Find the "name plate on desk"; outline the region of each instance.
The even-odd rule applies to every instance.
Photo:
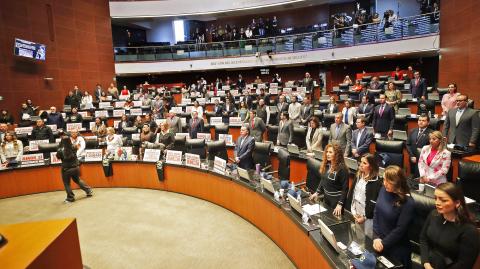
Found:
[[[33,127],[18,127],[14,129],[14,130],[17,135],[20,134],[26,134],[30,135],[33,129]]]
[[[132,151],[132,147],[118,147],[120,148],[116,149],[114,157],[114,160],[119,160],[123,161],[127,160],[131,160]]]
[[[410,117],[412,118],[416,118],[417,116],[417,114],[411,114]]]
[[[58,158],[57,157],[56,152],[50,152],[50,164],[58,164],[63,162]]]
[[[102,155],[103,157],[102,149],[86,149],[85,152],[85,161],[87,162],[102,161]]]
[[[108,111],[104,110],[99,110],[101,111],[95,111],[95,117],[108,117]]]
[[[82,128],[82,123],[68,123],[67,122],[66,127],[67,132],[70,132],[75,130],[80,131]]]
[[[115,109],[117,110],[113,110],[113,117],[121,117],[124,113],[125,115],[125,110],[123,109]]]
[[[57,130],[58,128],[56,124],[51,124],[49,125],[45,125],[51,128],[52,132],[58,131]]]
[[[222,89],[223,91],[230,90],[230,86],[226,85],[228,86],[222,86]]]
[[[222,117],[211,117],[210,120],[210,125],[221,125],[223,124]]]
[[[243,123],[240,117],[230,117],[229,120],[229,125],[234,126],[242,126]]]
[[[111,103],[109,102],[100,102],[99,105],[99,109],[102,109],[107,108],[111,106]]]
[[[183,108],[181,107],[172,107],[171,110],[172,111],[176,113],[183,113]]]
[[[77,113],[83,117],[88,117],[88,112],[84,111],[80,111]]]
[[[261,88],[265,89],[266,87],[267,86],[263,83],[259,83],[261,84],[257,84],[257,89],[263,89]]]
[[[29,151],[38,151],[39,147],[37,147],[41,144],[48,144],[49,142],[49,140],[47,139],[43,140],[35,140],[29,141]]]
[[[215,155],[214,162],[214,172],[221,174],[225,174],[226,166],[226,160],[223,159],[216,156]]]
[[[143,160],[143,161],[148,162],[156,162],[160,159],[161,151],[162,150],[156,149],[145,149]]]
[[[225,91],[217,91],[217,96],[225,96],[226,95]],[[227,90],[229,90],[228,88]]]
[[[205,105],[206,101],[206,99],[204,98],[198,98],[197,97],[196,102],[197,100],[200,105]]]
[[[270,88],[269,90],[269,94],[278,94],[278,88],[274,87],[276,88]]]
[[[140,140],[140,133],[135,133],[131,134],[131,139],[134,140]]]
[[[140,100],[136,100],[138,101],[133,101],[133,106],[136,107],[141,107],[142,105],[142,101]]]
[[[176,133],[175,136],[181,137],[182,137],[182,136],[187,138],[185,139],[189,139],[190,138],[189,133]]]
[[[124,106],[126,102],[124,101],[118,101],[113,104],[115,104],[115,108],[119,108],[124,107]]]
[[[22,167],[29,166],[33,166],[44,165],[44,160],[43,153],[38,153],[36,154],[31,154],[23,155],[21,159],[21,161]]]
[[[275,88],[275,89],[278,88],[278,83],[270,83],[269,85],[270,89]]]
[[[305,93],[306,91],[306,87],[297,87],[296,90],[298,93]]]
[[[224,140],[227,146],[228,145],[233,145],[233,136],[229,134],[219,134],[218,138],[219,138],[220,141]]]
[[[193,108],[193,106],[186,106],[185,111],[187,113],[191,113]]]
[[[207,142],[211,141],[211,134],[209,133],[197,133],[197,138],[200,139],[204,139],[206,143]]]
[[[186,153],[185,154],[186,162],[186,166],[194,167],[196,168],[200,168],[201,163],[200,158],[200,156],[196,154]]]
[[[181,103],[181,104],[188,105],[186,104],[191,104],[192,102],[190,98],[182,98]]]
[[[182,165],[182,151],[168,150],[167,149],[166,159],[166,163],[181,165]]]
[[[134,108],[130,109],[130,115],[142,115],[142,109],[140,108]]]

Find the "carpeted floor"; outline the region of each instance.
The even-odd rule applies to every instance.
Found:
[[[208,202],[191,197],[178,194],[154,190],[134,189],[95,189],[95,197],[85,199],[82,191],[75,191],[77,200],[74,204],[63,204],[65,192],[55,192],[25,196],[0,200],[0,224],[4,224],[71,217],[77,218],[84,268],[100,269],[115,268],[274,268],[294,268],[294,266],[284,253],[268,237],[247,221],[225,209]]]

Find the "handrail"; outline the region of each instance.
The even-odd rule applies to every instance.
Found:
[[[363,24],[355,26],[351,26],[318,31],[313,31],[288,35],[281,35],[270,37],[264,37],[252,39],[245,39],[230,41],[203,43],[181,44],[158,46],[114,47],[115,62],[170,60],[181,59],[189,59],[216,58],[228,56],[235,56],[252,55],[260,51],[270,50],[276,53],[281,52],[304,51],[349,46],[353,46],[364,43],[375,43],[427,35],[435,34],[439,32],[438,22],[434,21],[430,21],[432,15],[439,15],[441,12],[433,12],[425,14],[399,18],[395,21],[391,31],[386,32],[381,26],[384,25],[384,21]],[[429,20],[421,25],[414,25],[410,23],[417,18],[424,18]],[[311,39],[300,43],[296,40],[310,37]],[[321,37],[329,38],[326,40],[317,40]],[[289,46],[281,48],[286,43],[291,43]],[[143,59],[145,55],[152,56],[148,59]],[[343,35],[348,32],[350,35]],[[248,49],[244,46],[251,46]],[[154,50],[152,55],[151,50]],[[159,57],[157,60],[157,53]]]

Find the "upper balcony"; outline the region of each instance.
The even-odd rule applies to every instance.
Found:
[[[439,49],[439,13],[432,13],[417,16],[402,18],[394,22],[392,27],[385,28],[382,23],[374,23],[338,29],[267,38],[241,40],[224,42],[151,47],[114,47],[117,73],[127,72],[127,63],[172,62],[186,61],[191,64],[186,70],[201,70],[213,68],[200,67],[195,68],[192,63],[201,61],[199,60],[238,57],[244,60],[248,57],[253,58],[274,56],[278,58],[278,54],[294,54],[298,52],[314,52],[321,53],[321,58],[314,58],[318,62],[323,61],[336,60],[343,58],[358,58],[371,56],[371,50],[381,53],[406,53]],[[271,65],[276,63],[255,63],[251,61],[243,61],[239,59],[239,62],[249,63],[253,66],[260,65]],[[337,49],[347,49],[356,53],[342,53]],[[180,71],[184,70],[171,70],[162,68],[159,72]],[[247,67],[235,65],[224,67],[229,68]],[[362,49],[354,48],[361,45],[368,45],[369,49],[364,46]],[[299,63],[298,57],[294,57],[295,63]],[[313,61],[306,58],[305,63]],[[332,50],[337,50],[337,56]],[[383,52],[380,48],[386,48]]]

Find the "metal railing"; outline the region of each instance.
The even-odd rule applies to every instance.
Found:
[[[155,61],[167,61],[187,59],[220,58],[232,56],[251,56],[257,53],[263,54],[270,53],[282,53],[300,51],[305,51],[353,46],[364,44],[387,42],[435,34],[439,33],[439,20],[440,12],[401,18],[393,22],[391,27],[385,28],[384,22],[372,23],[349,27],[290,35],[253,39],[195,44],[188,44],[165,46],[119,47],[114,47],[115,62]]]

